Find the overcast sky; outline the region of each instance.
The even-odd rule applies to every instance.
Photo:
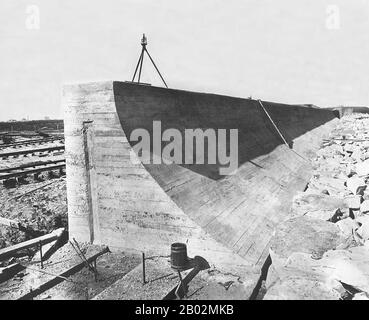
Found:
[[[24,1],[20,0],[0,0],[0,120],[47,117],[62,117],[60,102],[62,84],[68,82],[108,80],[131,80],[140,51],[140,39],[144,31],[148,38],[148,49],[170,87],[189,90],[255,98],[288,103],[311,103],[321,106],[352,105],[369,105],[369,0],[314,0],[238,0],[181,0],[59,0]],[[160,79],[145,59],[142,81],[162,86]],[[35,17],[35,4],[39,10],[39,29]]]

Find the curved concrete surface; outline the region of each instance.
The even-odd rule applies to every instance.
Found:
[[[201,255],[210,261],[261,266],[268,254],[268,245],[275,225],[288,217],[290,205],[293,195],[304,188],[311,175],[310,159],[318,148],[321,140],[334,126],[336,119],[332,111],[311,107],[263,102],[265,109],[292,149],[288,148],[258,101],[210,94],[198,93],[118,82],[104,82],[65,86],[64,95],[69,225],[71,235],[78,239],[161,254],[168,254],[171,242],[187,241],[190,255]],[[208,165],[145,164],[132,162],[130,156],[131,146],[130,135],[134,129],[143,128],[151,133],[154,120],[161,120],[162,131],[168,128],[178,129],[181,133],[190,128],[238,129],[238,167],[233,175],[219,176],[219,163]]]

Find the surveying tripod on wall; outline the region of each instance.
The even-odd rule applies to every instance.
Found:
[[[136,82],[140,83],[142,67],[143,63],[144,56],[145,52],[146,52],[152,63],[158,73],[166,88],[168,88],[168,87],[160,72],[157,67],[152,58],[147,50],[146,45],[147,47],[147,39],[145,35],[144,33],[143,36],[141,40],[142,50],[136,67],[132,80],[133,83],[136,76],[138,68],[139,68],[138,81]]]

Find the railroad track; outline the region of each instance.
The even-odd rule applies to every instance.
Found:
[[[65,142],[63,137],[49,137],[51,138],[39,139],[33,139],[6,144],[0,144],[0,148],[9,148],[7,147],[16,148],[31,145],[38,145],[55,141]]]
[[[0,169],[0,180],[4,180],[4,184],[8,183],[10,179],[13,179],[13,182],[19,182],[23,179],[32,174],[35,179],[38,179],[39,174],[46,171],[49,172],[49,175],[53,175],[52,171],[58,170],[60,175],[64,175],[65,165],[65,159],[60,159],[58,160],[53,160],[34,163],[21,165],[20,166]]]
[[[13,171],[23,170],[29,168],[35,168],[39,166],[43,166],[52,164],[61,163],[65,163],[65,159],[61,159],[57,160],[53,160],[43,161],[34,162],[26,164],[21,165],[16,167],[4,168],[0,169],[0,174],[5,173],[7,173]]]
[[[37,153],[41,154],[47,152],[49,153],[53,151],[64,150],[65,148],[64,144],[63,146],[57,146],[45,148],[41,148],[25,150],[16,151],[12,152],[0,153],[0,158],[3,159],[3,160],[8,158],[11,157],[15,158],[21,155],[25,156],[30,155],[28,154],[34,155]]]

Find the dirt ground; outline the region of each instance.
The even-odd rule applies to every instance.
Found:
[[[18,221],[32,229],[44,234],[48,233],[55,229],[62,227],[67,228],[67,211],[66,188],[66,182],[64,177],[49,179],[35,183],[35,182],[12,189],[7,189],[0,185],[0,195],[1,199],[0,206],[1,217],[9,219],[13,219]],[[0,226],[0,248],[6,247],[29,239],[25,233],[6,226]],[[29,192],[37,188],[41,188],[33,192]]]

